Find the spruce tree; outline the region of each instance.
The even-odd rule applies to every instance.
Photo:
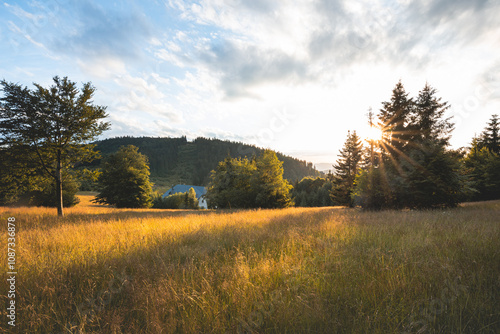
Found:
[[[374,208],[399,207],[425,208],[443,206],[455,206],[460,197],[462,186],[459,171],[460,165],[456,155],[447,150],[449,135],[454,127],[449,118],[445,118],[445,112],[449,107],[447,102],[443,102],[436,95],[436,90],[426,83],[415,100],[409,97],[400,81],[392,92],[392,100],[383,103],[383,107],[378,115],[385,134],[380,143],[380,160],[377,168],[370,168],[357,181],[356,196],[365,206]]]
[[[335,183],[331,195],[333,200],[341,205],[345,205],[352,206],[353,203],[351,197],[353,191],[355,178],[359,170],[362,159],[362,155],[363,147],[360,139],[354,130],[352,133],[349,131],[343,148],[339,152],[340,157],[338,159],[336,165],[334,165],[334,173],[336,177]]]
[[[485,147],[491,151],[491,152],[496,154],[500,154],[500,140],[499,136],[500,128],[500,123],[498,117],[495,113],[491,118],[487,126],[483,132],[480,139],[481,145]]]
[[[441,98],[436,96],[437,91],[427,83],[416,98],[413,110],[413,116],[411,122],[408,126],[412,132],[412,138],[407,150],[407,156],[399,159],[402,174],[395,178],[401,181],[397,190],[400,206],[412,207],[453,206],[457,203],[459,197],[460,179],[458,175],[459,162],[446,148],[449,142],[450,133],[453,129],[453,124],[449,118],[445,118],[445,113],[449,106],[447,102],[442,102]]]
[[[441,102],[442,98],[436,96],[437,91],[427,83],[426,84],[416,99],[411,122],[409,126],[411,128],[413,144],[430,143],[430,142],[443,147],[448,145],[451,131],[453,130],[453,123],[451,123],[451,117],[447,118],[444,118],[445,113],[450,107],[447,102]]]
[[[404,88],[404,87],[400,80],[396,85],[392,92],[392,96],[390,100],[382,103],[383,107],[380,111],[378,116],[383,128],[384,132],[385,147],[389,154],[393,156],[397,156],[405,153],[405,150],[408,145],[412,135],[412,131],[407,126],[410,121],[413,105],[413,100],[409,97]]]
[[[499,132],[499,124],[497,115],[493,115],[487,126],[479,138],[473,138],[470,149],[464,160],[475,194],[471,198],[475,200],[488,200],[500,198],[500,158],[498,132]]]

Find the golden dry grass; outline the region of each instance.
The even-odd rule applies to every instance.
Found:
[[[281,210],[189,211],[140,209],[116,209],[90,203],[93,194],[84,194],[78,207],[66,209],[66,218],[57,218],[55,209],[39,208],[0,208],[2,220],[14,215],[18,226],[18,324],[24,333],[134,333],[321,332],[411,333],[430,332],[496,333],[500,328],[500,251],[500,201],[470,204],[453,210],[364,212],[339,208],[293,208]],[[6,251],[2,252],[0,261],[6,263]],[[5,319],[0,328],[7,329]]]

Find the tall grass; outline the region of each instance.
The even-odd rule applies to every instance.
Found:
[[[500,326],[500,201],[476,203],[452,210],[364,212],[339,208],[293,208],[281,210],[209,211],[121,210],[91,204],[87,195],[78,207],[67,209],[65,219],[57,218],[55,210],[38,208],[0,208],[2,220],[14,215],[18,224],[18,325],[23,333],[226,333],[230,332],[251,333],[404,333],[499,333]],[[6,264],[6,228],[0,261]],[[6,310],[1,308],[2,330],[7,329]],[[2,280],[2,291],[6,291],[6,282]]]

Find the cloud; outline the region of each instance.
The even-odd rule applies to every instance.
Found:
[[[107,79],[116,77],[126,73],[126,69],[125,64],[122,60],[116,57],[105,56],[97,58],[84,60],[78,58],[76,62],[77,64],[83,72],[89,74],[93,77],[101,79]]]
[[[227,97],[231,98],[249,94],[249,89],[263,83],[271,83],[286,80],[297,80],[306,76],[307,68],[306,64],[278,50],[267,50],[261,49],[254,45],[245,45],[234,43],[230,41],[226,41],[220,44],[213,45],[209,51],[200,55],[201,61],[215,73],[220,73],[220,83],[221,87],[225,92]]]
[[[462,0],[438,0],[434,1],[412,2],[408,5],[400,5],[394,9],[396,19],[393,28],[388,31],[386,44],[390,46],[388,50],[392,59],[403,56],[409,56],[403,61],[410,66],[419,49],[427,51],[426,61],[419,63],[423,66],[433,60],[431,59],[456,47],[464,49],[475,47],[482,41],[482,37],[493,28],[499,28],[500,24],[496,16],[500,6],[493,1],[483,0],[474,1]]]
[[[180,67],[202,68],[208,70],[217,78],[220,87],[224,92],[226,98],[233,99],[241,97],[259,97],[252,90],[262,84],[293,81],[299,82],[307,79],[307,54],[302,52],[301,44],[305,43],[309,31],[306,26],[311,17],[299,19],[303,7],[309,6],[307,1],[299,1],[285,5],[263,1],[220,1],[210,0],[190,5],[183,1],[171,1],[169,5],[181,11],[181,17],[189,21],[196,22],[197,29],[191,31],[181,39],[176,36],[162,49],[157,52],[157,57]],[[206,31],[213,31],[209,35]]]
[[[58,51],[66,54],[77,55],[82,58],[115,57],[129,61],[139,59],[143,53],[144,46],[152,35],[151,28],[144,15],[134,11],[126,13],[121,13],[105,10],[96,4],[85,1],[77,4],[70,22],[65,23],[65,34],[61,34],[53,43],[53,47]]]
[[[127,74],[116,78],[113,81],[122,89],[114,100],[113,109],[121,113],[129,113],[149,114],[154,119],[167,118],[170,122],[179,123],[183,121],[182,113],[175,109],[169,102],[165,95],[154,82],[157,82],[158,76],[151,75],[150,77],[135,77]]]

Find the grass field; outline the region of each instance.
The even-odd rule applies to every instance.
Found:
[[[0,208],[2,223],[0,262],[7,268],[7,217],[15,217],[17,232],[17,326],[20,333],[375,333],[500,333],[500,201],[467,204],[454,210],[364,212],[354,209],[330,208],[293,208],[281,210],[211,211],[126,210],[90,204],[91,195],[82,195],[78,207],[66,209],[66,217],[58,220],[55,209],[37,208]],[[8,331],[6,307],[2,307],[0,330]],[[1,283],[3,305],[7,305],[7,284],[4,278]]]

